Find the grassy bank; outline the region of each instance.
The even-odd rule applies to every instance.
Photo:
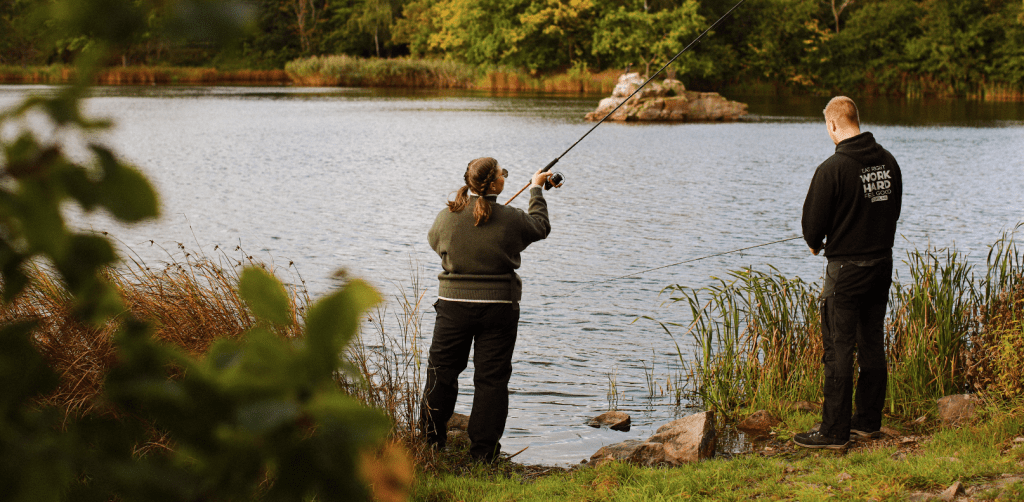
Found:
[[[568,470],[557,469],[538,478],[535,471],[477,467],[462,471],[435,473],[419,477],[413,493],[413,500],[434,501],[652,501],[675,500],[906,500],[919,492],[936,496],[958,482],[962,483],[961,497],[967,495],[974,500],[1024,500],[1024,408],[1019,404],[987,408],[977,423],[964,428],[940,430],[929,424],[908,424],[899,438],[857,444],[845,453],[795,449],[789,439],[793,433],[804,430],[818,419],[814,414],[796,412],[787,416],[774,439],[759,444],[754,451],[731,458],[720,458],[673,468],[648,468],[613,462],[594,468],[582,466]]]

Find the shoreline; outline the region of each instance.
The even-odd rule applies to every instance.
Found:
[[[864,500],[1018,500],[1024,493],[1024,437],[1018,408],[985,410],[985,417],[961,426],[942,426],[936,421],[887,421],[886,428],[897,427],[900,435],[859,442],[842,451],[805,449],[792,444],[791,435],[818,418],[814,413],[793,414],[747,451],[674,467],[639,466],[617,461],[592,466],[587,463],[569,466],[516,463],[510,458],[487,467],[468,462],[468,442],[439,453],[421,451],[418,457],[426,461],[419,467],[410,500],[467,500],[471,498],[503,500],[593,500],[598,499],[661,500],[665,497],[729,500],[756,498],[808,500],[835,497]]]
[[[599,73],[585,71],[542,74],[506,68],[492,69],[456,67],[439,68],[431,62],[416,61],[404,64],[420,64],[410,68],[365,68],[376,63],[372,60],[359,61],[352,58],[324,57],[312,66],[303,66],[307,61],[297,60],[288,64],[285,69],[261,70],[246,69],[225,70],[209,67],[136,66],[107,68],[99,73],[91,84],[110,86],[249,85],[295,87],[350,87],[376,89],[463,90],[499,93],[535,93],[547,95],[571,95],[575,96],[610,95],[623,71],[610,69]],[[1024,102],[1024,91],[1000,85],[993,85],[964,95],[957,95],[913,88],[900,93],[883,93],[860,90],[849,95],[865,98],[890,97],[908,99],[950,99],[998,103]],[[0,65],[0,85],[61,85],[75,82],[76,72],[72,66],[52,65],[17,67]],[[708,90],[725,95],[792,97],[797,96],[824,96],[828,93],[799,89],[772,82],[755,81],[727,84]],[[384,66],[403,64],[386,62],[400,60],[382,60]]]

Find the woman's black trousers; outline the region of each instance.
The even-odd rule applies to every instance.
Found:
[[[453,412],[458,394],[458,377],[467,366],[470,349],[474,346],[474,394],[468,429],[471,444],[470,453],[475,459],[491,462],[500,451],[500,439],[503,433],[508,412],[508,384],[512,371],[512,358],[516,340],[519,315],[518,303],[476,303],[439,300],[435,303],[436,319],[428,359],[426,383],[421,404],[420,425],[429,443],[443,448],[447,437],[446,425]]]

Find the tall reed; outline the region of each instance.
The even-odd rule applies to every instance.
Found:
[[[202,355],[216,341],[223,338],[236,339],[255,325],[256,319],[238,295],[239,273],[243,266],[259,266],[279,274],[287,272],[261,262],[235,248],[241,257],[212,257],[188,251],[180,244],[180,257],[160,266],[151,266],[140,260],[127,260],[122,266],[106,271],[107,279],[114,285],[131,315],[152,323],[156,329],[155,337],[194,356]],[[113,342],[119,319],[102,326],[83,325],[74,318],[71,294],[53,271],[37,265],[30,270],[30,287],[10,304],[0,307],[0,325],[28,320],[37,322],[33,337],[37,348],[60,377],[58,388],[44,399],[45,403],[58,406],[70,414],[84,414],[101,411],[97,399],[107,375],[117,362],[117,349]],[[409,439],[414,435],[414,416],[421,379],[419,340],[422,301],[425,293],[415,273],[410,287],[398,285],[396,323],[386,323],[389,305],[382,304],[364,327],[358,342],[351,345],[344,359],[354,375],[338,374],[338,381],[351,395],[385,412],[393,421],[395,438]],[[274,327],[279,336],[292,339],[299,337],[311,299],[295,271],[296,278],[288,290],[293,320],[287,325]],[[397,334],[390,331],[396,325]]]
[[[811,400],[821,385],[820,359],[821,354],[818,318],[816,288],[797,278],[789,280],[772,267],[770,274],[749,269],[730,272],[727,279],[718,279],[716,284],[696,290],[676,285],[667,288],[672,302],[686,302],[694,320],[687,331],[694,341],[694,359],[684,366],[691,389],[703,405],[720,411],[727,415],[743,407],[757,406],[780,400]],[[681,361],[686,361],[682,351],[677,343]]]
[[[393,420],[395,437],[409,441],[416,437],[416,430],[420,392],[423,385],[423,356],[420,343],[423,335],[421,328],[423,304],[426,293],[420,280],[420,270],[415,268],[408,287],[400,284],[395,285],[398,291],[394,298],[397,309],[389,313],[389,304],[380,304],[369,320],[373,329],[373,337],[363,336],[358,344],[354,344],[348,355],[348,360],[356,367],[361,378],[354,381],[349,375],[337,374],[339,384],[365,403],[383,411]]]
[[[966,382],[964,354],[972,334],[977,328],[971,315],[976,306],[972,268],[964,260],[964,256],[954,251],[928,249],[909,253],[905,262],[910,268],[910,282],[906,284],[895,283],[890,298],[887,343],[890,377],[888,381],[888,409],[890,413],[905,415],[920,412],[937,397],[964,391]]]
[[[984,278],[976,278],[964,255],[952,250],[927,248],[908,252],[905,262],[910,270],[909,283],[894,282],[890,296],[886,334],[889,374],[887,410],[894,415],[915,416],[931,411],[934,400],[945,395],[973,390],[992,397],[1024,396],[1024,264],[1009,231],[990,248]],[[691,395],[702,405],[732,416],[744,408],[779,409],[796,400],[819,401],[823,376],[818,284],[787,278],[773,268],[767,273],[750,270],[734,271],[710,286],[694,289],[676,285],[666,288],[672,302],[686,302],[694,321],[685,329],[694,344],[691,359],[687,360],[681,347],[677,345]],[[670,325],[661,325],[671,334]]]

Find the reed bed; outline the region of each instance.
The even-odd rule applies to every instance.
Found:
[[[423,307],[426,291],[421,284],[419,268],[415,268],[409,285],[395,284],[398,293],[394,297],[395,311],[389,311],[389,303],[378,304],[368,320],[372,327],[372,335],[361,337],[361,342],[350,347],[347,359],[354,364],[361,379],[355,379],[344,373],[338,373],[339,384],[364,403],[385,412],[393,422],[393,437],[410,445],[415,443],[420,391],[423,385],[423,355],[420,343],[423,336],[421,327]]]
[[[255,319],[237,294],[238,269],[221,265],[208,258],[186,253],[185,259],[156,269],[130,260],[124,267],[106,270],[105,276],[113,284],[127,309],[125,313],[152,323],[155,328],[155,337],[193,356],[203,355],[214,341],[221,338],[236,339],[255,324]],[[45,403],[57,406],[69,413],[90,413],[97,404],[96,396],[101,392],[104,378],[118,360],[113,339],[121,319],[113,319],[101,326],[82,324],[73,314],[73,300],[66,287],[52,270],[36,265],[30,272],[31,282],[29,288],[9,305],[0,309],[0,324],[30,319],[38,323],[33,334],[36,346],[60,377],[60,383],[55,392],[45,398]],[[304,293],[292,290],[291,300],[295,319],[291,326],[280,328],[280,336],[298,337],[301,316],[309,302]]]
[[[93,83],[99,85],[160,85],[177,84],[200,85],[227,84],[287,84],[292,81],[284,70],[247,70],[223,71],[213,68],[173,67],[115,67],[98,72]],[[73,67],[54,65],[38,67],[18,67],[4,66],[0,67],[0,83],[28,84],[63,84],[73,82],[77,76]]]
[[[451,61],[404,58],[387,59],[373,58],[358,58],[345,55],[329,55],[298,59],[288,62],[285,66],[285,70],[293,82],[301,85],[318,86],[394,87],[413,88],[436,88],[443,89],[470,88],[477,75],[478,71],[475,67]]]
[[[567,73],[554,75],[536,75],[526,71],[503,67],[487,69],[447,60],[438,60],[403,58],[387,59],[371,58],[365,59],[342,55],[332,56],[317,56],[293,60],[285,65],[285,69],[293,81],[299,85],[324,86],[429,88],[440,89],[471,89],[502,92],[595,93],[609,94],[614,87],[621,72],[614,70],[597,73],[590,72],[583,68],[570,69]]]
[[[181,258],[157,267],[133,260],[106,271],[106,277],[114,285],[127,309],[125,313],[153,324],[156,338],[194,356],[201,356],[218,339],[237,339],[256,324],[256,319],[236,292],[242,266],[259,266],[271,272],[285,273],[246,255],[240,248],[241,258],[235,259],[224,255],[216,259],[187,251],[179,244]],[[75,318],[72,297],[57,275],[46,267],[36,266],[30,270],[30,287],[10,304],[0,308],[0,324],[31,320],[37,323],[33,335],[36,346],[59,376],[58,388],[42,400],[42,404],[56,406],[68,414],[107,413],[98,399],[106,376],[117,363],[117,348],[112,340],[122,319],[112,319],[102,326],[85,325]],[[339,372],[337,378],[342,388],[365,403],[384,411],[393,421],[395,439],[410,440],[414,435],[414,415],[420,383],[419,320],[424,291],[415,277],[410,288],[400,288],[396,323],[381,322],[389,317],[387,305],[380,305],[370,319],[373,337],[364,329],[359,341],[350,345],[345,358],[347,367],[355,371],[355,376]],[[292,339],[301,337],[305,314],[312,302],[295,271],[297,281],[287,287],[293,316],[292,323],[274,328],[279,336]],[[393,335],[391,330],[396,324],[400,332]]]
[[[964,255],[951,250],[930,248],[909,252],[905,261],[910,269],[909,283],[894,282],[890,295],[886,334],[889,371],[887,411],[894,416],[913,417],[931,413],[935,399],[953,393],[975,392],[994,399],[1024,397],[1024,264],[1009,232],[991,246],[983,276],[978,277]],[[823,380],[819,318],[820,285],[785,277],[773,268],[768,273],[751,270],[734,271],[710,286],[695,289],[678,286],[666,288],[672,302],[685,302],[695,320],[685,330],[692,340],[692,360],[677,343],[688,395],[699,404],[733,417],[744,409],[783,409],[795,401],[819,401]],[[679,326],[662,325],[669,333]]]

